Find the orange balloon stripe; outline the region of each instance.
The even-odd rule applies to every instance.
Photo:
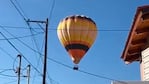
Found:
[[[85,54],[86,52],[84,50],[76,49],[70,49],[68,52],[70,55],[72,59],[75,64],[78,64]]]

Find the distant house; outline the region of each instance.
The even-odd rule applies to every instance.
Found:
[[[124,50],[121,57],[127,65],[128,64],[134,62],[140,62],[141,80],[144,81],[149,81],[149,5],[145,5],[147,6],[142,6],[137,8],[136,14],[134,18],[134,21],[133,21],[131,29],[127,40],[126,43]],[[113,83],[116,84],[120,84],[118,83]],[[147,83],[142,83],[145,84]]]

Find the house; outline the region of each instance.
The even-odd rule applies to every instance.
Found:
[[[121,57],[127,65],[128,64],[134,62],[140,62],[141,79],[141,81],[149,81],[149,5],[144,6],[138,7],[135,15],[134,20],[132,24],[132,25],[128,38],[126,42],[126,44],[124,48],[124,50]]]

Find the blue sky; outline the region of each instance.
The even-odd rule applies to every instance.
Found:
[[[0,78],[1,84],[17,84],[17,75],[14,71],[18,65],[18,60],[17,55],[22,54],[26,59],[22,58],[22,66],[21,75],[26,75],[26,66],[31,63],[31,73],[30,84],[42,84],[42,75],[41,77],[43,65],[42,56],[38,53],[43,54],[44,49],[43,48],[44,38],[44,34],[42,28],[45,28],[45,24],[39,24],[43,27],[41,28],[38,24],[34,23],[30,23],[31,29],[28,26],[24,20],[25,19],[44,21],[48,18],[49,20],[48,51],[48,64],[47,72],[48,70],[47,84],[94,84],[110,84],[114,80],[140,80],[139,63],[133,63],[129,65],[125,65],[122,59],[120,59],[122,53],[126,42],[127,38],[137,7],[149,4],[148,0],[110,0],[112,1],[106,0],[84,0],[78,1],[72,0],[1,0],[0,7],[0,33],[1,31],[0,38],[0,55],[1,59],[0,64]],[[66,51],[60,43],[57,36],[57,31],[56,31],[59,21],[67,16],[72,15],[84,15],[88,16],[94,20],[98,28],[98,35],[95,42],[86,54],[79,64],[79,71],[75,71],[71,68],[74,65]],[[21,76],[21,84],[27,84],[27,78]],[[16,10],[15,5],[21,13],[21,14]],[[89,73],[95,74],[93,75],[89,74]],[[85,74],[84,72],[89,72]],[[23,17],[20,15],[23,14]]]

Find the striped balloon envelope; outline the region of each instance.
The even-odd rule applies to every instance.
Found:
[[[65,48],[69,54],[72,60],[75,64],[78,64],[83,57],[92,45],[94,42],[96,38],[97,32],[97,28],[95,23],[92,19],[82,15],[72,15],[74,16],[69,16],[60,21],[60,23],[59,23],[57,31],[58,37],[61,43]]]

